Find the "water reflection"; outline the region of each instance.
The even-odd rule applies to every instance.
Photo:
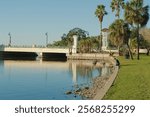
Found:
[[[73,90],[81,86],[90,86],[92,82],[92,79],[100,75],[105,75],[109,73],[109,69],[106,67],[102,68],[102,66],[98,64],[99,65],[93,65],[91,61],[76,61],[58,62],[54,62],[32,61],[0,61],[0,99],[31,99],[82,99],[82,97],[78,97],[73,95],[66,96],[65,92],[68,90]]]
[[[0,60],[0,75],[4,73],[4,68],[3,70],[4,63],[5,62]],[[1,78],[1,77],[0,76],[0,78]]]
[[[89,86],[90,84],[91,86],[92,79],[97,77],[98,76],[107,76],[111,74],[111,72],[110,68],[106,66],[101,64],[93,65],[93,62],[91,61],[69,61],[69,70],[72,74],[73,78],[72,78],[75,85],[83,83]],[[81,82],[81,80],[84,80],[84,82]]]

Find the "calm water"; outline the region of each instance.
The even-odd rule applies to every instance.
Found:
[[[83,99],[83,97],[75,96],[74,94],[70,95],[66,95],[65,92],[67,91],[74,90],[79,87],[87,86],[91,86],[92,84],[92,79],[97,76],[102,75],[108,75],[110,70],[107,68],[101,68],[97,65],[98,66],[93,66],[92,62],[84,61],[79,61],[57,62],[53,62],[31,61],[0,61],[0,99],[10,100],[59,100],[57,99],[66,100],[74,100]]]

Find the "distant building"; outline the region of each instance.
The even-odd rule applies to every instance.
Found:
[[[109,43],[108,34],[109,36],[109,29],[105,28],[103,29],[102,30],[102,50],[104,51],[108,49]]]

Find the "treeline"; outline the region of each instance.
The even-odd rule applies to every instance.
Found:
[[[143,27],[145,27],[149,20],[149,7],[148,5],[144,5],[144,0],[127,0],[129,1],[121,0],[111,0],[110,5],[111,10],[112,8],[112,12],[115,12],[115,15],[117,19],[109,26],[109,38],[112,43],[117,46],[119,51],[120,51],[120,48],[124,46],[125,50],[129,52],[131,59],[133,59],[131,47],[131,42],[134,42],[135,39],[137,58],[138,59],[140,59],[139,55],[140,45],[141,47],[141,42],[147,44],[148,47],[148,45],[146,41],[142,42],[142,40],[143,36],[140,33],[140,29]],[[105,6],[103,4],[99,4],[96,9],[95,14],[99,20],[100,24],[100,39],[102,42],[102,24],[104,17],[104,16],[108,14],[106,8],[105,10]],[[122,17],[120,17],[121,12],[125,15]],[[149,50],[148,48],[148,54],[149,52],[150,48]]]
[[[137,59],[141,58],[139,56],[139,52],[140,48],[146,48],[148,52],[147,54],[149,54],[150,48],[150,29],[144,28],[142,27],[145,27],[149,20],[149,7],[148,5],[144,5],[144,0],[131,0],[127,1],[123,0],[112,0],[110,3],[110,7],[115,14],[116,18],[112,24],[110,24],[109,29],[109,38],[108,36],[109,41],[109,45],[112,45],[118,48],[119,52],[125,52],[129,53],[131,59],[133,59],[132,53],[136,50],[137,58]],[[106,9],[104,5],[101,4],[97,6],[95,13],[100,23],[100,35],[98,36],[89,36],[89,33],[79,28],[75,28],[71,30],[66,34],[63,34],[63,35],[60,41],[55,42],[51,45],[48,46],[62,46],[71,48],[73,43],[72,35],[76,35],[79,37],[78,44],[78,51],[81,52],[91,52],[100,50],[101,53],[102,49],[102,29],[103,29],[102,25],[104,18],[104,16],[109,14]],[[122,18],[120,14],[121,12],[125,15]]]
[[[86,31],[82,29],[78,28],[74,28],[70,30],[67,34],[63,34],[60,40],[61,41],[56,41],[52,43],[54,44],[50,44],[47,46],[52,47],[66,47],[71,49],[73,45],[73,35],[77,35],[78,37],[78,52],[83,53],[87,53],[94,52],[98,51],[98,50],[100,46],[99,47],[100,37],[98,36],[89,36],[89,33]]]

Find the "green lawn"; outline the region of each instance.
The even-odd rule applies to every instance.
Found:
[[[132,60],[128,60],[123,58],[124,57],[119,57],[120,63],[121,63],[121,67],[119,71],[118,75],[113,85],[109,90],[103,99],[106,100],[146,100],[146,99],[150,100],[150,56],[142,55],[141,57],[140,55],[140,60],[135,60],[137,59]]]

